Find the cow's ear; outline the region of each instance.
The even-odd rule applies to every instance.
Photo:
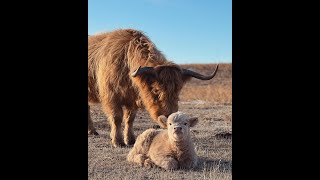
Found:
[[[197,117],[193,117],[189,119],[190,127],[194,127],[198,122],[198,118]]]
[[[166,117],[163,115],[162,115],[158,117],[158,124],[163,128],[167,128],[167,117]]]
[[[136,81],[141,83],[144,84],[150,85],[155,82],[157,77],[157,73],[155,71],[153,67],[140,67],[135,70],[135,71],[131,73],[131,77],[133,78],[133,81]]]
[[[153,74],[155,75],[156,73],[153,67],[143,67],[139,66],[136,70],[131,73],[131,76],[134,77],[140,76],[146,74]]]

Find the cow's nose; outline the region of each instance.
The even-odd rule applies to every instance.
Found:
[[[181,132],[182,128],[183,127],[174,127],[174,130],[180,130]]]

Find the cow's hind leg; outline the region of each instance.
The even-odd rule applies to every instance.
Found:
[[[122,133],[121,126],[123,115],[123,111],[121,105],[120,107],[114,106],[110,106],[110,104],[106,105],[102,104],[103,111],[104,111],[107,116],[108,114],[108,119],[111,126],[111,129],[110,136],[112,140],[112,145],[115,147],[121,147],[125,146]]]
[[[133,124],[137,111],[134,109],[130,109],[126,107],[124,109],[124,116],[123,116],[125,124],[124,133],[124,141],[126,145],[130,146],[134,144],[135,142],[135,137],[133,129]]]
[[[90,107],[88,104],[88,134],[91,135],[99,135],[96,131],[96,130],[93,125],[93,122],[91,118],[90,111]]]

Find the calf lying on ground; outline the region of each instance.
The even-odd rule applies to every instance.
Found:
[[[142,166],[150,167],[154,165],[158,166],[165,169],[190,168],[194,168],[197,164],[198,159],[195,150],[193,143],[190,137],[190,132],[189,128],[195,126],[199,120],[196,118],[191,118],[181,112],[177,112],[170,115],[168,119],[164,116],[159,116],[159,122],[163,123],[163,126],[169,128],[166,130],[161,130],[149,129],[144,132],[138,136],[133,148],[130,151],[126,159],[131,162],[138,163]]]

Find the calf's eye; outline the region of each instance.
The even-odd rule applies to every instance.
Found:
[[[187,123],[184,123],[184,125],[187,125]]]
[[[171,123],[168,124],[171,126]]]

